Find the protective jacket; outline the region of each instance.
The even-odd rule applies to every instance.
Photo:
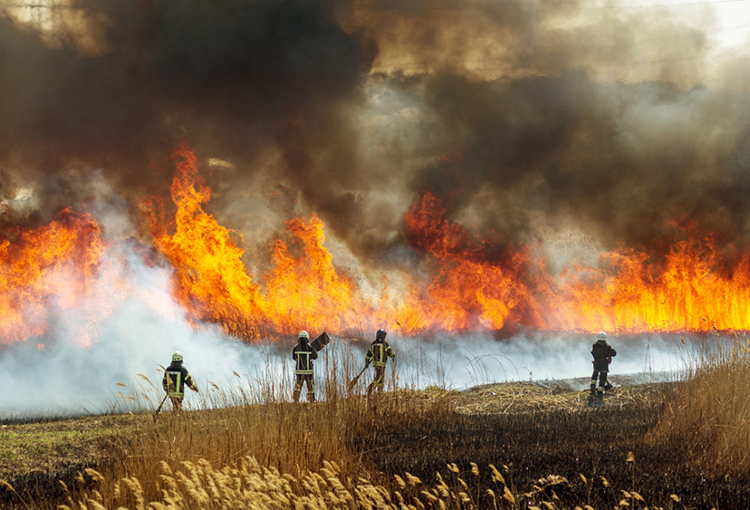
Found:
[[[317,353],[308,343],[298,343],[298,345],[294,347],[292,354],[293,358],[296,362],[295,374],[300,375],[313,375],[313,360],[317,359]]]
[[[597,340],[597,342],[593,344],[591,352],[594,359],[593,361],[594,369],[600,372],[608,372],[608,367],[612,357],[616,356],[616,350],[604,340]]]
[[[386,367],[387,357],[396,358],[389,344],[384,340],[376,340],[371,345],[366,356],[366,361],[368,364],[372,361],[375,367]]]
[[[166,370],[163,380],[163,387],[170,397],[180,398],[184,397],[184,385],[186,384],[194,390],[198,390],[187,369],[182,364],[182,362],[175,362],[174,360]]]

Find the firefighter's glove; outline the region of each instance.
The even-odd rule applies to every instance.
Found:
[[[193,391],[197,393],[199,392],[199,389],[196,387],[195,387],[191,389],[193,390]]]

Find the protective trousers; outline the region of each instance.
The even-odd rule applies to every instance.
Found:
[[[306,383],[307,387],[307,396],[309,402],[315,402],[315,392],[313,378],[313,374],[296,374],[296,382],[294,387],[293,398],[295,403],[299,402],[300,394],[303,384]]]
[[[173,410],[178,411],[182,409],[182,407],[183,397],[173,396],[169,397],[172,403],[173,409]]]
[[[382,392],[383,388],[383,382],[385,374],[385,366],[379,366],[375,365],[375,374],[373,379],[367,390],[367,394],[368,398],[369,398],[373,390],[377,388],[378,392]]]
[[[608,371],[600,371],[595,368],[592,375],[591,380],[591,388],[592,392],[596,388],[597,378],[599,382],[599,389],[607,389],[608,383],[607,379]]]

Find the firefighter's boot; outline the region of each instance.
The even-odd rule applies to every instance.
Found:
[[[590,392],[593,396],[596,392],[596,384],[594,383],[593,382],[590,386]]]

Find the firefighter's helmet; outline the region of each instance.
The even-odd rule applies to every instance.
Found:
[[[182,362],[184,358],[183,359],[183,354],[179,351],[175,351],[172,356],[172,361],[177,362]]]
[[[376,336],[376,340],[385,340],[387,334],[385,330],[380,329],[380,330],[377,331]]]
[[[597,340],[600,341],[606,341],[607,337],[606,333],[602,331],[597,336]]]
[[[299,341],[305,343],[307,343],[309,340],[309,335],[306,331],[302,331],[299,335]]]

